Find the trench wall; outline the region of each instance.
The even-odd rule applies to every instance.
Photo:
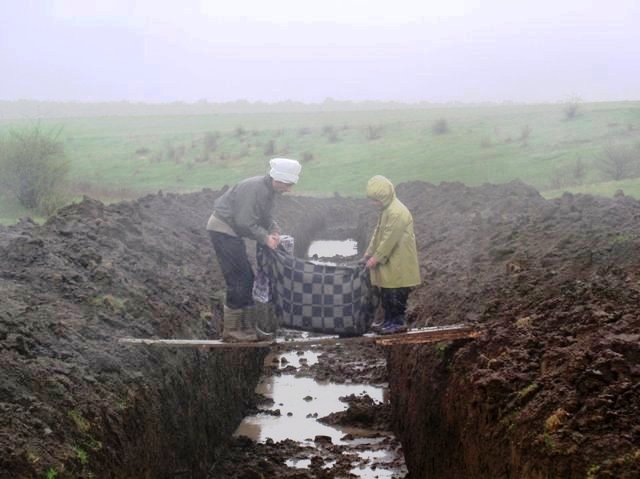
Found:
[[[266,350],[253,349],[239,350],[222,351],[199,350],[159,351],[151,353],[158,363],[169,364],[156,381],[140,384],[133,388],[131,397],[125,411],[120,417],[107,414],[104,418],[105,438],[109,443],[118,446],[112,452],[114,463],[109,469],[110,477],[151,478],[188,477],[192,478],[205,477],[217,449],[223,447],[245,414],[253,399],[253,392],[259,379]],[[120,438],[116,431],[122,431]]]

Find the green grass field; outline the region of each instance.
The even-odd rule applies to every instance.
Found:
[[[433,182],[460,181],[466,184],[499,183],[519,179],[534,186],[547,196],[559,195],[565,190],[611,196],[618,188],[633,196],[640,194],[640,177],[613,182],[601,169],[605,146],[613,144],[634,148],[640,161],[640,102],[581,104],[577,117],[567,120],[562,104],[544,105],[464,106],[376,111],[262,113],[71,118],[39,120],[39,125],[45,131],[61,130],[60,136],[71,164],[70,180],[73,197],[87,195],[106,201],[137,197],[157,190],[183,192],[199,190],[205,187],[216,189],[245,177],[265,173],[269,157],[284,156],[300,159],[304,166],[301,180],[294,191],[299,194],[328,195],[337,192],[344,195],[362,196],[368,178],[376,174],[385,175],[395,183],[416,180]],[[0,222],[11,222],[26,213],[5,196],[0,199]],[[0,137],[5,137],[9,130],[33,126],[33,121],[0,121]],[[433,132],[434,123],[442,119],[446,121],[448,132],[440,134]]]

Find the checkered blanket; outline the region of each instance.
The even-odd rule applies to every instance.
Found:
[[[333,334],[344,336],[360,335],[366,332],[372,317],[372,298],[368,270],[363,266],[334,266],[319,264],[297,258],[280,249],[273,251],[267,248],[258,248],[258,263],[259,273],[265,273],[270,282],[271,301],[282,326],[300,330]]]

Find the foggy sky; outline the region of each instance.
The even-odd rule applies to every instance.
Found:
[[[0,100],[31,99],[68,101],[133,101],[158,102],[207,100],[213,102],[242,100],[274,102],[284,100],[319,102],[325,99],[463,102],[497,101],[554,102],[577,96],[586,101],[640,100],[640,2],[636,0],[306,0],[147,0],[139,1],[33,0],[0,0]]]

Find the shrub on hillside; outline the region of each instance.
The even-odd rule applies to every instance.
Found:
[[[203,144],[204,142],[204,148],[205,152],[212,152],[217,150],[218,144],[218,140],[219,134],[216,132],[207,132],[204,137]]]
[[[639,176],[640,172],[640,150],[629,146],[619,145],[608,145],[604,150],[603,155],[600,160],[599,165],[604,174],[610,179],[617,180]]]
[[[269,156],[275,155],[276,149],[275,141],[272,139],[267,142],[267,143],[264,148],[264,155]]]
[[[370,141],[378,139],[382,137],[382,128],[381,126],[377,126],[369,125],[367,129],[367,133],[366,138]]]
[[[14,195],[23,206],[42,214],[49,214],[64,203],[64,184],[68,176],[69,166],[64,154],[64,147],[62,142],[58,140],[57,134],[49,134],[42,132],[38,126],[32,128],[18,131],[13,131],[9,134],[9,138],[0,145],[0,185],[3,191],[9,192]]]
[[[579,111],[581,102],[580,98],[575,97],[567,100],[564,105],[563,110],[564,115],[566,120],[571,120],[578,116]]]
[[[432,132],[437,135],[445,134],[449,132],[449,128],[447,120],[443,118],[442,118],[435,121],[432,126]]]
[[[519,140],[524,143],[527,143],[528,140],[532,131],[531,127],[527,124],[522,127],[520,135]]]

